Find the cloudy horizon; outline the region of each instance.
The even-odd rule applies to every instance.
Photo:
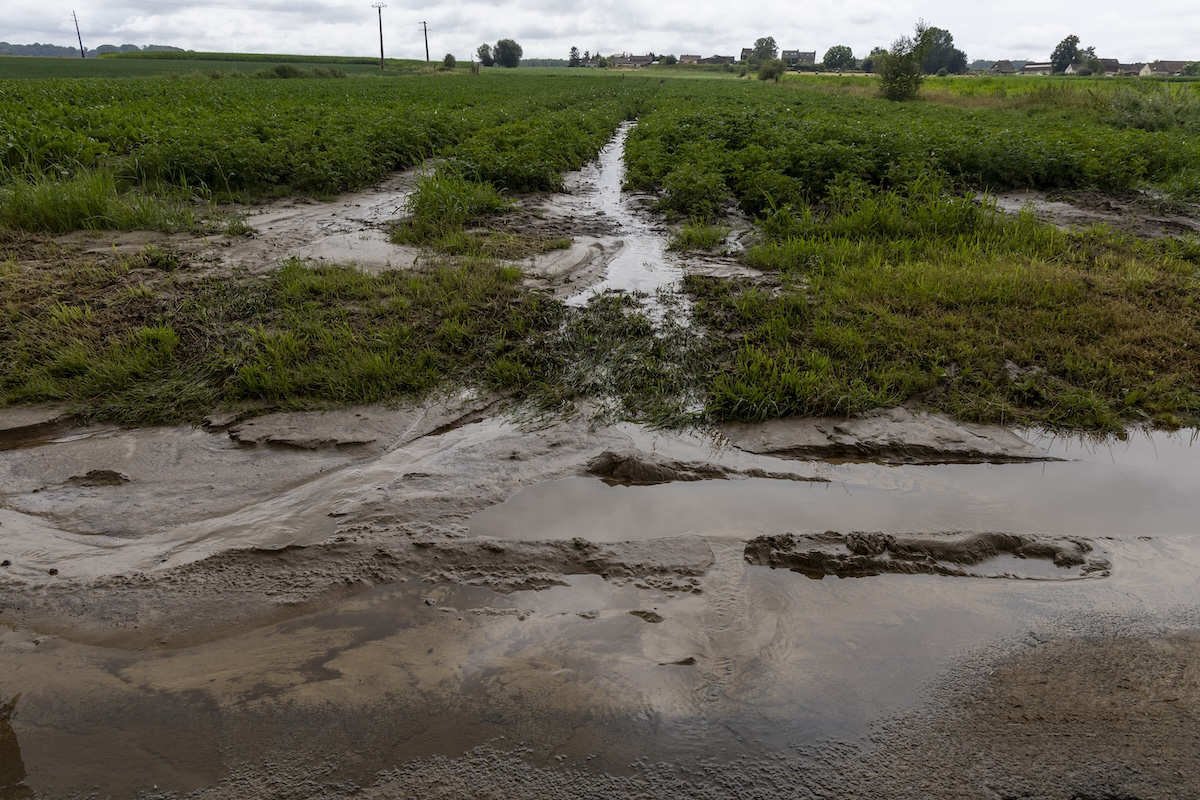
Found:
[[[566,58],[570,48],[601,53],[680,53],[736,55],[760,37],[772,36],[780,48],[816,51],[818,60],[833,45],[849,45],[858,58],[910,31],[918,18],[950,32],[969,60],[1025,59],[1046,60],[1058,42],[1072,33],[1102,56],[1127,63],[1158,60],[1200,60],[1200,14],[1178,0],[1162,0],[1137,16],[1111,0],[1051,9],[1030,0],[1018,0],[978,8],[941,0],[918,3],[871,0],[808,11],[779,0],[761,0],[747,20],[732,20],[727,3],[662,0],[652,6],[630,0],[595,0],[584,5],[566,0],[466,0],[422,9],[394,1],[382,10],[385,54],[390,58],[425,58],[421,22],[428,22],[430,57],[439,61],[448,52],[463,60],[472,56],[479,44],[509,37],[521,44],[526,58]],[[15,44],[43,43],[78,47],[72,12],[77,15],[87,50],[106,44],[165,45],[200,51],[375,56],[379,47],[379,18],[370,0],[249,0],[245,2],[156,2],[152,0],[77,0],[73,2],[6,0],[7,11],[0,27],[0,40]]]

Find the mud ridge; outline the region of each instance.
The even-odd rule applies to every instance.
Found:
[[[712,463],[675,460],[630,449],[619,451],[605,451],[588,462],[585,473],[613,484],[630,485],[653,485],[681,481],[722,480],[741,477],[748,477],[817,482],[829,482],[826,478],[802,476],[793,473],[769,471],[758,468],[743,470]]]
[[[958,422],[942,415],[919,413],[899,407],[869,412],[849,418],[801,418],[774,420],[758,424],[729,424],[722,431],[736,447],[751,453],[802,459],[841,459],[910,464],[915,463],[1015,463],[1057,460],[1009,431],[1000,427]]]
[[[645,542],[593,543],[582,539],[530,542],[481,538],[407,540],[386,548],[363,545],[343,538],[313,546],[290,546],[272,550],[257,548],[228,551],[157,574],[136,573],[99,579],[81,592],[79,584],[47,587],[6,596],[0,606],[0,621],[19,622],[39,631],[90,644],[131,647],[172,647],[189,646],[316,611],[375,586],[409,580],[485,587],[502,594],[567,585],[567,575],[596,575],[617,583],[635,582],[640,586],[678,593],[699,592],[699,580],[716,561],[709,544],[700,537],[682,536]]]
[[[789,569],[817,579],[827,576],[846,577],[865,577],[883,574],[923,574],[962,577],[997,577],[1036,579],[1040,577],[1009,566],[993,570],[971,569],[1001,556],[1046,560],[1064,571],[1079,568],[1059,578],[1109,575],[1112,566],[1106,558],[1090,556],[1093,544],[1083,537],[1054,537],[998,532],[952,532],[929,534],[887,534],[879,532],[860,532],[842,533],[828,531],[821,534],[791,534],[760,536],[746,543],[744,559],[752,565]]]

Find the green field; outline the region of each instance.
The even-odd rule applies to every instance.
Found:
[[[236,75],[251,74],[278,64],[290,64],[302,69],[321,67],[336,69],[348,75],[379,76],[381,72],[378,59],[346,59],[279,55],[254,58],[238,58],[230,54],[204,54],[204,58],[194,57],[201,54],[185,54],[190,58],[62,58],[15,56],[0,56],[0,79],[85,78],[114,78],[164,76],[210,77],[214,75]],[[429,69],[423,61],[387,59],[382,74],[386,76],[416,74]]]
[[[987,194],[1012,189],[1117,194],[1159,211],[1193,213],[1200,198],[1200,83],[1092,79],[964,78],[929,80],[918,101],[900,104],[879,100],[872,76],[788,76],[779,85],[705,71],[490,70],[357,76],[344,64],[345,78],[266,79],[183,60],[97,59],[90,64],[169,65],[180,72],[161,76],[0,79],[0,290],[5,324],[0,339],[0,403],[64,401],[91,415],[131,422],[189,419],[231,403],[294,407],[410,399],[447,384],[478,384],[547,410],[606,395],[615,415],[653,422],[839,414],[910,402],[972,420],[1112,430],[1140,420],[1173,426],[1200,422],[1200,333],[1197,238],[1140,240],[1103,227],[1068,234],[1035,219],[997,212]],[[689,277],[690,328],[677,312],[655,326],[629,298],[605,298],[578,312],[521,286],[519,269],[496,259],[561,245],[466,232],[502,214],[515,194],[560,189],[562,173],[592,160],[622,120],[638,119],[627,145],[628,185],[658,195],[661,214],[684,228],[678,247],[700,250],[720,242],[734,209],[755,222],[754,244],[739,257],[763,275],[755,281]],[[91,228],[217,231],[237,228],[218,201],[297,193],[328,197],[429,159],[439,166],[420,183],[408,221],[395,236],[431,248],[426,269],[380,277],[293,262],[269,281],[197,274],[162,252],[85,262],[55,259],[47,234]]]

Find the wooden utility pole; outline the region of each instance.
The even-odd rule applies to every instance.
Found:
[[[380,2],[372,3],[372,7],[377,8],[379,19],[380,55],[380,63],[381,73],[383,72],[385,60],[384,55],[383,33],[382,20],[382,8],[387,7],[385,3]]]
[[[424,22],[419,23],[422,25],[424,33],[425,50],[426,56],[426,60],[427,66],[430,61],[428,39],[428,34],[427,23],[423,21]]]
[[[81,53],[81,58],[86,58],[86,53],[83,46],[77,16],[73,10],[72,15],[75,25]]]

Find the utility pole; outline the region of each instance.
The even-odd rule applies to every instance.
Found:
[[[419,23],[422,25],[424,33],[425,50],[426,56],[426,62],[428,66],[430,60],[429,53],[428,34],[427,23],[423,21],[424,22]]]
[[[75,25],[77,32],[77,36],[79,43],[81,54],[81,58],[86,58],[86,53],[83,46],[77,16],[73,10],[72,15]]]
[[[379,20],[380,52],[380,63],[381,73],[383,72],[385,60],[384,57],[383,32],[382,21],[382,8],[387,7],[385,3],[380,2],[372,3],[372,7],[376,8],[378,12]]]

